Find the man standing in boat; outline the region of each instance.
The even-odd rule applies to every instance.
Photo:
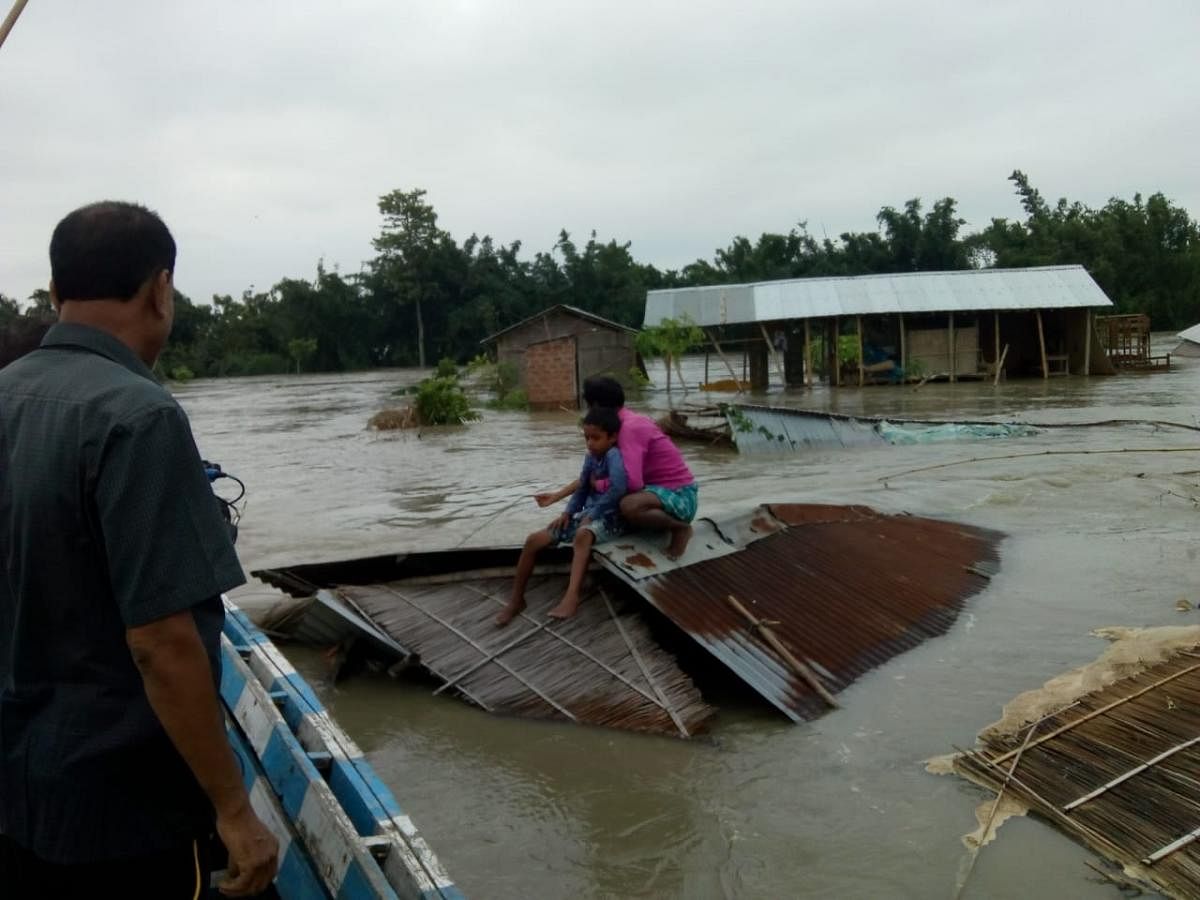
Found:
[[[50,241],[51,296],[60,317],[38,349],[0,371],[0,545],[5,575],[0,580],[0,892],[5,898],[89,896],[110,891],[129,898],[196,898],[208,892],[207,840],[215,829],[229,853],[228,873],[220,889],[229,896],[251,896],[267,889],[276,871],[278,843],[252,811],[238,764],[225,735],[218,695],[222,593],[245,580],[209,486],[184,412],[150,372],[172,329],[176,243],[157,214],[133,204],[106,202],[80,208],[59,222]]]
[[[621,516],[630,524],[638,528],[669,532],[666,556],[676,560],[684,553],[693,533],[691,524],[697,511],[698,490],[694,477],[678,449],[653,420],[624,408],[624,392],[619,382],[608,376],[595,376],[585,380],[583,388],[584,401],[588,407],[604,407],[617,409],[621,424],[618,440],[618,447],[624,461],[628,482],[628,492],[619,505]],[[579,482],[574,482],[558,491],[536,494],[535,499],[540,507],[548,506],[575,492]]]

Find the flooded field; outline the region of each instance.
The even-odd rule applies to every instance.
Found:
[[[1097,626],[1195,624],[1200,612],[1176,610],[1177,599],[1200,601],[1196,535],[1200,502],[1200,432],[1139,425],[1047,429],[1030,438],[819,452],[773,459],[682,445],[701,485],[701,515],[716,516],[767,501],[852,503],[958,521],[1004,531],[1001,571],[986,591],[972,599],[952,631],[868,674],[840,696],[844,708],[796,727],[764,705],[730,692],[710,736],[690,742],[493,717],[415,684],[361,676],[334,689],[320,683],[320,663],[310,651],[287,651],[319,687],[335,716],[362,745],[469,898],[949,898],[967,853],[959,837],[975,827],[974,808],[989,795],[957,779],[928,775],[922,761],[967,745],[1012,696],[1099,655],[1105,644],[1088,633]],[[245,569],[405,550],[516,543],[549,518],[528,495],[574,478],[583,450],[572,413],[490,413],[470,427],[391,434],[367,431],[366,421],[419,373],[388,371],[354,375],[200,381],[177,388],[203,454],[245,480],[249,493],[238,547]],[[1080,424],[1118,419],[1168,420],[1196,427],[1200,366],[1187,360],[1167,374],[1030,381],[774,392],[767,402],[855,414]],[[1120,893],[1085,867],[1091,855],[1038,820],[1015,819],[980,853],[965,898],[1116,898]],[[234,595],[251,612],[277,596],[254,582]],[[1019,452],[1043,455],[987,460],[905,474],[908,469]],[[663,409],[669,397],[652,391],[637,407]],[[1163,452],[1061,454],[1078,450]],[[675,403],[707,399],[695,390]]]

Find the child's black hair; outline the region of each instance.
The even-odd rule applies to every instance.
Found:
[[[619,433],[621,423],[617,410],[606,407],[591,407],[582,419],[582,425],[591,425],[598,428],[610,436]]]

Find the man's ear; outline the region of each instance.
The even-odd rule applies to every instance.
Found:
[[[161,318],[170,315],[174,291],[172,274],[168,269],[163,269],[155,276],[151,287],[150,298],[156,312]]]
[[[57,315],[61,310],[61,302],[58,296],[54,281],[52,278],[49,283],[48,290],[50,300],[52,307]]]

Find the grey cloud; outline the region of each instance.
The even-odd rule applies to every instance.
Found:
[[[378,228],[375,199],[392,188],[426,187],[447,228],[462,240],[472,231],[546,250],[560,228],[632,241],[636,257],[671,268],[705,256],[737,234],[786,229],[805,219],[816,235],[871,228],[879,205],[953,195],[971,224],[1020,213],[1005,178],[1014,166],[1025,169],[1045,194],[1102,203],[1110,196],[1160,190],[1192,210],[1200,209],[1200,174],[1192,162],[1200,72],[1191,62],[1200,9],[1185,0],[1135,9],[1124,3],[745,2],[731,3],[364,2],[51,3],[34,0],[0,54],[0,164],[6,200],[0,220],[0,290],[22,297],[46,281],[45,241],[64,211],[98,197],[129,197],[159,208],[180,237],[180,286],[196,298],[269,286],[283,276],[311,276],[318,258],[356,272]]]

